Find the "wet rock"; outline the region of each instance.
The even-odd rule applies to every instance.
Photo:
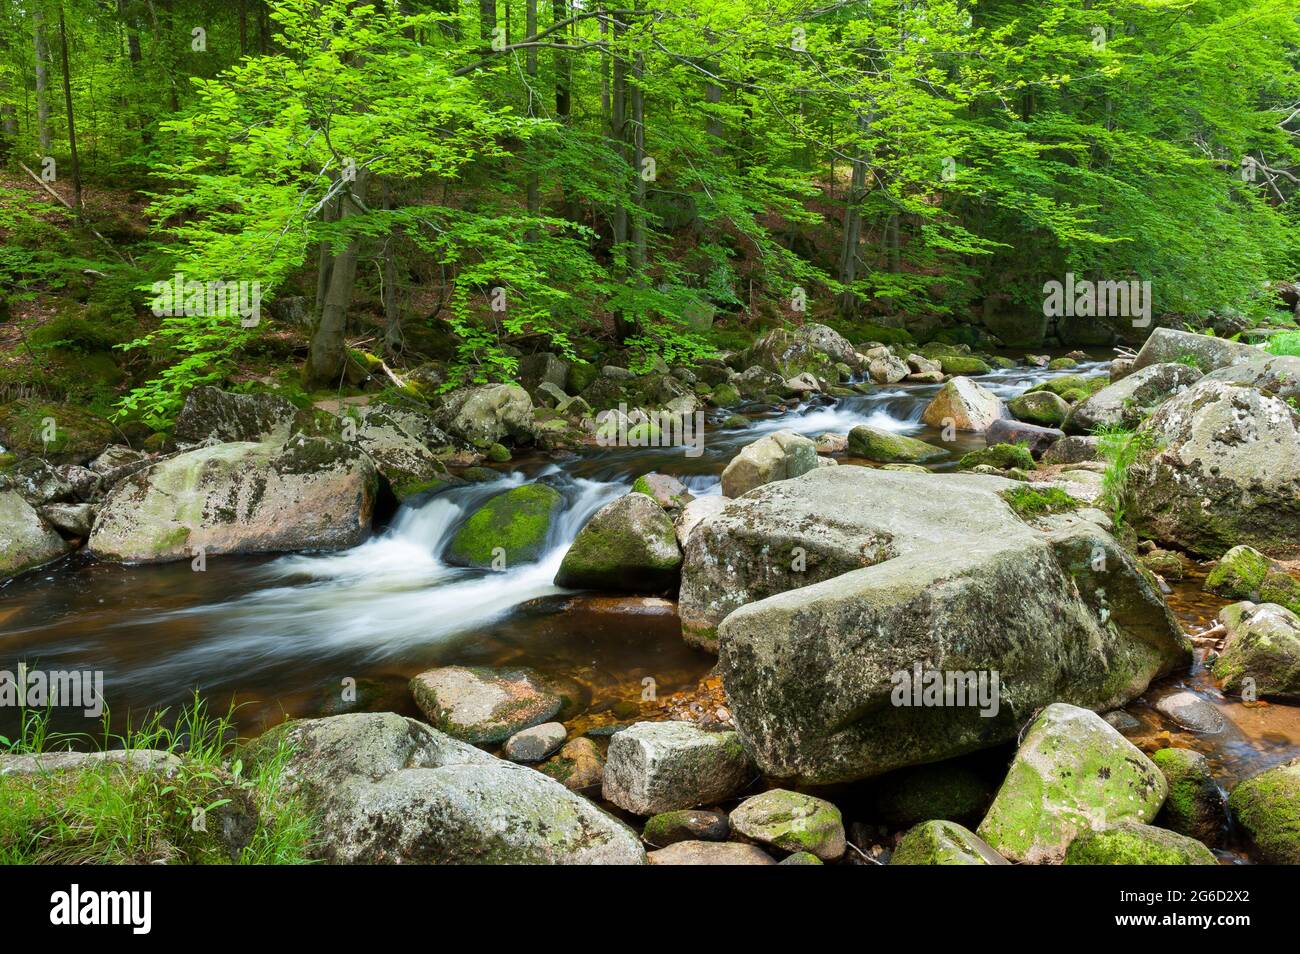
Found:
[[[977,432],[985,431],[992,422],[1006,416],[1002,401],[994,393],[965,377],[955,377],[946,383],[923,411],[922,422],[932,426],[942,428],[951,427],[958,431]]]
[[[506,741],[504,749],[507,758],[515,762],[527,763],[540,762],[562,747],[568,733],[563,724],[556,722],[550,722],[524,729],[514,734]]]
[[[885,353],[872,357],[867,366],[867,371],[872,381],[878,384],[891,384],[904,380],[911,372],[907,364],[886,350],[882,349]]]
[[[760,366],[785,378],[806,372],[822,377],[839,378],[832,370],[836,363],[847,364],[853,371],[861,368],[861,360],[852,344],[837,332],[825,325],[811,323],[792,328],[778,328],[768,333],[749,349],[742,360],[744,364]]]
[[[881,780],[875,796],[876,813],[880,820],[893,826],[908,828],[925,821],[945,820],[963,823],[976,823],[984,814],[992,798],[992,789],[977,773],[958,765],[939,763],[899,771]]]
[[[493,669],[482,667],[451,666],[428,670],[412,678],[410,688],[417,705],[435,727],[456,739],[475,744],[502,742],[526,728],[548,722],[560,711],[562,700],[558,695],[548,690],[539,674],[529,669]]]
[[[1181,558],[1177,553],[1157,548],[1142,555],[1140,560],[1144,566],[1168,581],[1177,581],[1182,579],[1184,575],[1184,566]]]
[[[942,458],[949,454],[946,450],[916,439],[865,425],[858,425],[851,430],[848,437],[848,454],[852,456],[883,463],[915,463]]]
[[[836,860],[844,853],[846,846],[845,834],[840,812],[831,802],[787,790],[775,789],[746,799],[729,815],[732,829],[749,840],[787,852],[807,851],[824,860]]]
[[[69,536],[84,538],[89,535],[97,514],[97,507],[92,504],[55,503],[42,506],[39,510],[42,517],[57,530]]]
[[[1205,756],[1193,750],[1180,748],[1167,748],[1156,751],[1150,758],[1165,776],[1169,793],[1157,819],[1161,826],[1210,845],[1216,844],[1226,828],[1226,808],[1223,794],[1212,776]]]
[[[1202,377],[1202,371],[1179,362],[1147,365],[1115,383],[1108,385],[1073,407],[1064,425],[1064,430],[1078,434],[1086,434],[1103,427],[1135,427],[1160,404],[1173,395],[1184,391]]]
[[[24,571],[53,561],[66,553],[70,548],[48,523],[15,491],[0,491],[0,581]]]
[[[1061,862],[1070,843],[1082,832],[1109,827],[1127,821],[1152,822],[1168,793],[1164,776],[1146,756],[1092,711],[1061,703],[1048,706],[1027,730],[1006,778],[977,833],[1005,858],[1022,863]]]
[[[648,856],[649,863],[653,865],[776,865],[775,860],[756,846],[737,843],[722,843],[707,841],[679,841],[665,848],[650,852]]]
[[[1139,533],[1196,554],[1215,557],[1242,543],[1279,557],[1300,555],[1300,417],[1287,403],[1254,390],[1211,381],[1198,384],[1164,402],[1139,430],[1153,447],[1130,468],[1128,485],[1133,503],[1131,519]]]
[[[565,743],[558,753],[539,767],[540,771],[560,782],[571,791],[582,792],[599,788],[603,778],[604,760],[597,745],[589,738],[581,737]]]
[[[1007,408],[1014,417],[1023,422],[1051,428],[1060,428],[1070,411],[1070,407],[1062,398],[1048,391],[1040,391],[1020,395],[1008,401]]]
[[[661,813],[648,818],[641,837],[647,844],[661,848],[678,842],[692,840],[711,842],[725,842],[731,831],[728,817],[724,813],[697,809],[684,809]]]
[[[1138,696],[1154,678],[1190,662],[1190,646],[1162,599],[1132,559],[1102,527],[1085,519],[1045,533],[1020,520],[1000,495],[1016,483],[983,476],[910,474],[843,466],[756,491],[697,529],[688,548],[680,605],[683,627],[706,627],[719,616],[720,672],[729,695],[737,731],[766,776],[815,784],[856,780],[1015,739],[1023,713],[1061,698],[1089,707],[1112,708]],[[917,668],[1000,673],[1000,686],[1016,686],[1016,706],[979,704],[972,684],[966,706],[898,705],[897,689]],[[822,573],[833,557],[836,571],[802,585],[788,567],[795,547]],[[955,646],[961,646],[960,666],[947,662]]]
[[[286,793],[301,795],[320,820],[314,850],[322,860],[338,863],[390,864],[643,864],[646,858],[635,831],[538,771],[495,758],[418,722],[388,713],[350,715],[285,723],[253,742],[244,758],[250,764],[277,755],[286,744],[291,752],[283,776]]]
[[[1075,436],[1066,436],[1054,442],[1043,454],[1042,462],[1047,465],[1065,465],[1097,461],[1100,455],[1100,439],[1095,437]]]
[[[513,488],[493,497],[472,513],[453,537],[446,553],[446,559],[453,565],[503,569],[535,561],[541,556],[549,539],[553,524],[563,507],[563,497],[553,488],[540,482]]]
[[[1217,860],[1209,849],[1199,841],[1171,831],[1145,824],[1127,822],[1103,830],[1083,832],[1071,843],[1064,856],[1064,865],[1217,865]]]
[[[1141,721],[1123,710],[1114,710],[1103,715],[1104,721],[1123,735],[1132,732],[1142,729]]]
[[[562,587],[603,589],[633,592],[657,592],[676,588],[682,559],[673,522],[659,505],[645,494],[633,492],[617,499],[598,510],[579,533],[565,555],[555,578],[555,584]]]
[[[962,826],[951,821],[926,821],[907,832],[890,858],[890,865],[1005,865],[1010,863],[979,837]]]
[[[986,442],[990,445],[1005,444],[1023,445],[1035,457],[1041,457],[1050,448],[1065,436],[1061,430],[1053,427],[1045,427],[1008,419],[1000,419],[991,423],[985,433]]]
[[[375,465],[376,469],[388,480],[396,497],[401,500],[427,489],[448,475],[442,458],[451,456],[456,449],[453,439],[434,424],[430,415],[383,403],[376,403],[350,411],[342,423],[344,439],[350,436]]]
[[[1216,734],[1225,728],[1226,724],[1222,716],[1212,704],[1194,693],[1186,691],[1180,691],[1162,697],[1155,703],[1154,708],[1168,719],[1185,729],[1200,734]]]
[[[1225,693],[1290,702],[1300,702],[1300,616],[1277,604],[1257,604],[1242,602],[1227,607],[1219,613],[1219,619],[1227,628],[1227,636],[1213,668],[1214,676],[1220,680]]]
[[[1250,838],[1264,863],[1293,865],[1300,864],[1300,759],[1293,759],[1238,784],[1229,797],[1228,806],[1234,820]]]
[[[1300,400],[1300,356],[1276,356],[1255,349],[1256,353],[1242,361],[1206,374],[1206,379],[1250,388],[1269,393],[1286,401]]]
[[[957,466],[959,470],[971,469],[982,465],[1001,470],[1016,468],[1033,471],[1035,464],[1029,450],[1019,444],[992,444],[986,448],[968,453],[962,457]]]
[[[787,429],[766,436],[744,447],[738,455],[731,460],[723,472],[721,480],[724,496],[735,498],[757,487],[773,482],[798,477],[818,467],[815,444],[810,440]]]
[[[461,388],[449,393],[441,406],[435,413],[435,422],[444,430],[476,446],[502,442],[508,439],[518,442],[531,441],[535,435],[532,400],[522,387],[512,384],[497,384]]]
[[[733,796],[749,785],[756,775],[753,764],[742,748],[734,732],[709,732],[687,722],[641,722],[615,733],[611,738],[603,781],[603,795],[605,799],[635,814],[648,815],[714,803]]]
[[[299,410],[283,396],[266,393],[240,394],[226,392],[214,387],[197,387],[189,393],[172,429],[172,441],[181,448],[210,443],[285,441],[290,437]]]
[[[166,458],[120,481],[106,497],[88,542],[89,550],[101,559],[123,562],[156,562],[190,557],[202,550],[206,555],[344,549],[360,544],[369,535],[378,479],[373,464],[357,449],[335,441],[298,435],[287,444],[225,443],[197,449]]]

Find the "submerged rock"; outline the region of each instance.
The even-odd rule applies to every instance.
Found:
[[[1006,411],[1000,397],[966,377],[955,377],[948,381],[922,412],[922,422],[941,429],[950,427],[958,431],[978,432],[985,431],[992,422],[1006,416]]]
[[[1181,691],[1160,697],[1153,708],[1184,729],[1201,734],[1216,734],[1226,729],[1226,723],[1223,717],[1213,705],[1193,692]]]
[[[1224,597],[1264,603],[1275,603],[1300,614],[1300,583],[1282,566],[1250,546],[1236,546],[1225,553],[1205,579],[1204,589]]]
[[[496,758],[411,719],[385,712],[286,722],[253,742],[245,754],[246,762],[278,757],[286,746],[290,752],[282,775],[285,792],[302,795],[318,819],[313,849],[322,860],[337,863],[390,864],[643,864],[646,858],[635,831],[540,772]]]
[[[1168,794],[1165,779],[1155,765],[1138,749],[1093,712],[1060,702],[1047,707],[1027,730],[1007,776],[977,833],[1006,858],[1023,863],[1060,862],[1074,839],[1082,832],[1109,827],[1126,821],[1151,822]]]
[[[730,823],[733,830],[748,839],[787,852],[809,852],[824,860],[837,860],[846,850],[845,833],[840,811],[830,802],[800,793],[778,789],[774,789],[746,799],[730,814]]]
[[[686,722],[640,722],[619,731],[611,737],[603,781],[603,798],[623,808],[639,815],[650,815],[717,802],[735,795],[753,782],[756,772],[733,731],[711,732]]]
[[[0,581],[32,568],[51,562],[65,554],[70,548],[52,527],[15,491],[0,491]]]
[[[472,513],[454,536],[447,549],[446,560],[455,565],[502,569],[537,560],[543,553],[555,519],[562,510],[563,499],[559,492],[546,484],[534,483],[513,488],[493,497]]]
[[[1217,860],[1209,849],[1199,841],[1181,834],[1145,824],[1128,822],[1101,830],[1084,832],[1074,839],[1065,853],[1064,863],[1069,865],[1217,865]]]
[[[1300,555],[1300,416],[1284,402],[1249,388],[1204,381],[1164,402],[1139,430],[1155,446],[1130,469],[1128,485],[1133,503],[1131,519],[1139,533],[1203,556],[1217,556],[1242,543],[1279,557]]]
[[[782,430],[766,436],[746,446],[729,462],[721,477],[723,496],[735,498],[757,487],[773,482],[794,478],[817,468],[818,460],[815,444],[809,439],[788,430]]]
[[[1300,759],[1293,759],[1238,784],[1229,796],[1228,806],[1234,820],[1250,837],[1265,864],[1300,865]]]
[[[343,549],[357,545],[369,535],[378,477],[370,460],[353,447],[334,441],[297,435],[287,444],[223,443],[168,457],[121,480],[105,498],[87,545],[100,559],[122,562],[154,562],[188,558],[202,550],[205,555]]]
[[[718,625],[720,670],[740,737],[767,776],[812,784],[848,781],[953,756],[1015,738],[1027,712],[1061,699],[1099,709],[1114,708],[1142,694],[1152,679],[1190,661],[1190,646],[1153,585],[1116,541],[1097,524],[1082,519],[1044,533],[1017,518],[1000,493],[1018,485],[1010,480],[970,475],[925,475],[843,466],[756,491],[697,529],[688,548],[680,606],[684,630]],[[965,705],[912,705],[916,667],[921,679],[960,677]],[[789,571],[796,547],[817,576]],[[999,672],[996,690],[986,676],[981,703],[975,673]]]
[[[675,588],[678,579],[682,558],[673,521],[654,500],[644,494],[633,492],[617,499],[598,510],[582,529],[565,555],[555,578],[555,584],[562,587],[603,589],[636,592],[659,592]]]
[[[975,834],[955,822],[935,820],[921,823],[907,832],[890,858],[890,865],[1006,865],[1010,863]]]
[[[481,667],[450,666],[426,671],[412,678],[410,687],[417,706],[439,730],[457,739],[476,744],[502,742],[523,729],[549,721],[559,712],[562,702],[560,696],[546,689],[540,675],[529,669],[492,669]]]

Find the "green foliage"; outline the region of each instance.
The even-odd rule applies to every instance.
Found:
[[[1144,453],[1152,448],[1153,442],[1149,434],[1117,426],[1106,426],[1095,431],[1100,440],[1099,446],[1100,458],[1106,465],[1102,481],[1102,490],[1099,500],[1112,518],[1117,529],[1123,527],[1126,513],[1131,509],[1131,492],[1129,486],[1130,469]]]
[[[313,820],[303,804],[282,790],[284,764],[292,753],[283,742],[273,757],[262,761],[247,775],[235,742],[231,714],[215,717],[197,696],[169,722],[166,709],[149,717],[142,726],[118,736],[110,734],[106,714],[101,749],[134,752],[163,751],[182,758],[175,772],[127,770],[115,760],[66,771],[0,776],[0,864],[62,863],[130,864],[163,862],[230,863],[231,859],[193,823],[199,813],[210,814],[215,828],[219,811],[245,801],[255,807],[259,820],[251,840],[234,860],[241,864],[305,864]],[[0,752],[35,754],[58,752],[88,741],[80,736],[49,732],[47,711],[22,710],[20,735],[12,740],[0,735]]]
[[[1271,354],[1281,356],[1295,356],[1300,357],[1300,332],[1287,332],[1273,335],[1268,341],[1267,349]]]
[[[1081,501],[1075,498],[1059,487],[1039,489],[1026,486],[1009,489],[1001,494],[1013,511],[1024,518],[1077,509],[1083,505]]]

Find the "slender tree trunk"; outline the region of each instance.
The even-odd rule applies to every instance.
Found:
[[[247,11],[246,4],[247,0],[239,0],[238,5],[239,31],[239,46],[241,56],[247,54]]]
[[[496,0],[479,0],[480,22],[480,38],[490,41],[493,37],[493,31],[497,24],[497,11]]]
[[[567,52],[557,51],[555,55],[555,110],[557,121],[567,125],[570,120],[572,109],[572,93],[571,56]],[[552,0],[552,18],[554,23],[562,22],[566,17],[566,0]],[[557,43],[568,44],[568,32],[557,35]]]
[[[405,344],[401,324],[400,293],[398,282],[398,233],[388,235],[384,245],[382,258],[383,306],[385,317],[384,351],[387,357],[396,359],[404,350]],[[384,191],[385,208],[390,210],[397,207],[393,188],[386,184]]]
[[[852,161],[851,185],[847,195],[843,225],[842,246],[839,265],[839,280],[847,289],[841,295],[839,304],[841,314],[847,317],[856,313],[858,301],[855,294],[846,287],[856,281],[858,251],[861,235],[862,219],[860,205],[865,197],[867,170],[867,157],[865,152]],[[859,112],[857,123],[859,130],[865,132],[871,122],[865,113]]]
[[[647,259],[647,240],[644,213],[647,193],[645,139],[644,97],[643,92],[644,70],[644,54],[638,49],[632,60],[631,121],[629,129],[634,179],[633,202],[635,211],[631,223],[632,268],[639,283],[643,277],[642,273]],[[635,0],[634,9],[641,9],[641,0]]]
[[[50,112],[48,88],[48,52],[45,35],[43,12],[38,2],[33,9],[33,35],[35,62],[35,90],[37,106],[38,136],[39,147],[42,159],[51,155],[52,145],[50,126]]]
[[[334,257],[318,320],[310,341],[309,352],[303,375],[306,383],[313,386],[337,384],[344,370],[347,315],[352,300],[361,242],[360,238],[353,238],[342,252]],[[369,170],[360,170],[349,190],[340,197],[339,220],[345,220],[358,212],[352,196],[364,199]]]
[[[527,77],[527,115],[531,118],[537,115],[536,101],[537,97],[536,83],[538,74],[538,60],[536,47],[528,47],[525,57],[525,73]],[[526,200],[528,213],[534,216],[539,215],[541,207],[539,174],[533,171],[528,174],[526,186]],[[537,0],[526,0],[525,25],[525,37],[531,37],[537,33]],[[527,236],[528,241],[536,241],[537,233],[535,229],[530,229]]]
[[[67,123],[68,138],[71,162],[74,193],[74,207],[79,220],[84,214],[75,122],[74,107],[71,89],[66,23],[63,9],[61,4],[59,10],[59,34],[62,69],[62,77]]]

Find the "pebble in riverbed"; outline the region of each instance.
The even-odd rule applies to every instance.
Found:
[[[1226,729],[1226,723],[1223,717],[1212,704],[1193,693],[1188,691],[1180,691],[1164,697],[1155,703],[1156,710],[1181,727],[1200,734],[1216,734]]]

